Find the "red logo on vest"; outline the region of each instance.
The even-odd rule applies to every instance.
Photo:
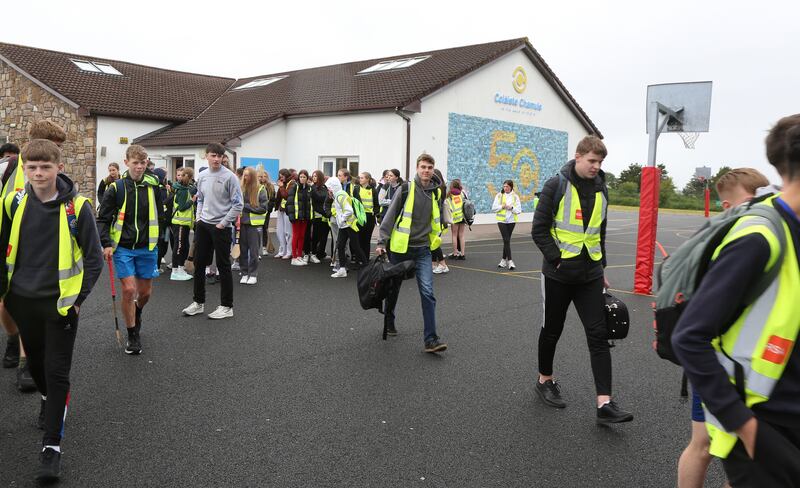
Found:
[[[768,341],[763,352],[762,359],[777,364],[784,364],[786,361],[794,343],[793,341],[774,335],[773,334]]]
[[[577,220],[581,220],[582,222],[582,209],[578,208],[575,212],[575,219]]]
[[[12,251],[12,246],[10,243],[7,248],[7,257],[10,256],[10,255]]]

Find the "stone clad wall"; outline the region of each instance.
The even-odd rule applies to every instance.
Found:
[[[96,186],[96,144],[97,124],[96,117],[79,116],[77,110],[37,85],[0,60],[0,136],[9,136],[9,141],[21,147],[28,141],[28,129],[33,120],[48,119],[65,129],[67,133],[67,139],[62,148],[62,157],[65,164],[65,172],[77,185],[80,192],[85,196],[94,199]],[[0,143],[5,142],[3,137]]]

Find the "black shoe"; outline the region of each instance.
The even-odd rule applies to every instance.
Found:
[[[24,366],[17,369],[17,388],[22,392],[31,392],[36,391],[37,387],[31,375],[27,362]]]
[[[141,344],[140,337],[138,331],[129,329],[128,338],[126,345],[125,353],[131,355],[139,355],[141,352]]]
[[[427,353],[435,353],[445,351],[447,348],[447,344],[440,342],[438,338],[436,338],[429,341],[425,342],[425,346],[424,351]]]
[[[38,429],[41,430],[45,430],[45,408],[46,402],[43,398],[41,401],[40,407],[40,411],[38,417]]]
[[[44,482],[51,482],[58,481],[60,476],[60,463],[61,453],[49,448],[45,448],[40,455],[40,466],[36,478],[36,480]]]
[[[462,261],[465,260],[465,256],[466,255],[462,254],[460,255],[459,255],[457,259]]]
[[[392,336],[396,336],[398,333],[394,325],[392,325],[387,327],[387,335]]]
[[[565,408],[566,404],[561,397],[560,392],[560,388],[558,384],[552,380],[548,380],[541,384],[537,379],[535,390],[541,399],[548,405],[557,408]]]
[[[8,336],[6,349],[3,357],[2,364],[3,368],[13,368],[18,367],[20,355],[19,336],[18,334],[12,336]]]
[[[621,409],[612,401],[605,404],[601,407],[597,409],[597,424],[612,424],[633,421],[633,415],[629,412],[628,412]]]

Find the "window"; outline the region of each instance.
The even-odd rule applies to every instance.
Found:
[[[267,85],[286,78],[286,76],[279,76],[275,77],[260,79],[256,79],[235,88],[235,90],[258,87]]]
[[[323,161],[323,171],[324,175],[328,176],[332,176],[333,174],[333,161]]]
[[[355,177],[358,175],[359,167],[359,156],[324,156],[319,158],[320,167],[326,176],[335,176],[340,169],[346,169],[350,171],[351,176]]]
[[[410,67],[430,57],[431,56],[418,56],[420,57],[406,58],[395,60],[382,61],[359,72],[359,74],[364,74],[374,72],[401,69]]]
[[[89,72],[109,74],[114,75],[122,75],[122,73],[112,66],[110,64],[98,62],[93,62],[82,60],[70,59],[77,67],[83,71]]]

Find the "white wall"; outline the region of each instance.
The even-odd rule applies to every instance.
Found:
[[[310,170],[321,169],[319,161],[320,156],[358,156],[360,171],[368,171],[379,180],[382,170],[389,168],[403,168],[405,164],[405,121],[395,114],[382,112],[361,114],[331,115],[291,118],[264,128],[242,137],[242,145],[237,150],[238,157],[264,157],[280,159],[280,167]]]
[[[143,120],[102,116],[98,116],[97,120],[96,173],[98,182],[108,175],[107,165],[112,162],[117,162],[120,166],[121,171],[125,170],[124,162],[126,149],[132,144],[134,139],[170,124],[163,121]],[[127,137],[129,142],[125,145],[119,142],[120,137]],[[101,147],[106,147],[106,156],[101,156]]]

